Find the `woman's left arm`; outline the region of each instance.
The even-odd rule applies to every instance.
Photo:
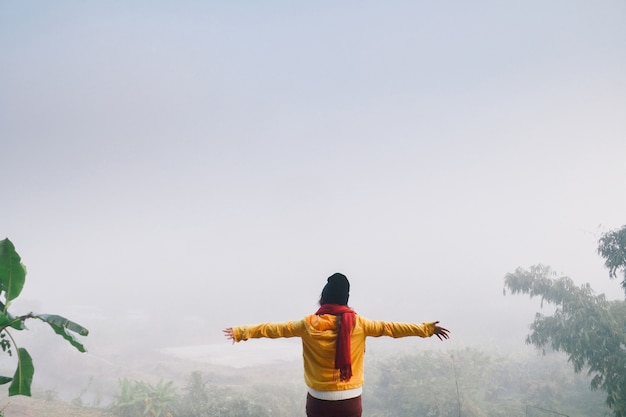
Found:
[[[234,342],[244,341],[253,338],[285,338],[301,336],[305,325],[304,320],[298,321],[281,322],[269,323],[265,323],[253,325],[249,325],[230,327],[223,330],[225,337]]]

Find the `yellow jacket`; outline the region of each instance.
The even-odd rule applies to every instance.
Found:
[[[305,383],[312,389],[322,391],[338,391],[358,388],[363,385],[363,359],[365,351],[365,340],[367,336],[377,337],[388,336],[396,338],[410,336],[429,337],[434,334],[435,322],[427,322],[421,324],[373,321],[357,315],[351,337],[352,377],[349,381],[340,382],[338,372],[334,367],[336,332],[336,315],[324,315],[310,315],[301,320],[278,323],[267,323],[233,327],[233,333],[235,341],[243,341],[253,338],[265,338],[298,337],[302,338]]]

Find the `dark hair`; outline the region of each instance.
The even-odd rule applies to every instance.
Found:
[[[335,273],[328,278],[325,286],[322,291],[319,302],[320,305],[327,304],[347,305],[349,297],[350,284],[346,276],[340,273]]]

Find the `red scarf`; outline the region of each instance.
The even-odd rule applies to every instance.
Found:
[[[330,304],[323,304],[315,314],[317,315],[328,314],[336,315],[341,317],[340,325],[337,333],[335,359],[335,369],[340,370],[340,381],[349,381],[352,375],[351,358],[351,347],[350,338],[356,315],[355,311],[344,305]]]

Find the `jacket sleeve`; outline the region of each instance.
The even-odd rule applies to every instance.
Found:
[[[304,320],[298,320],[300,321],[295,321],[267,323],[252,325],[246,325],[233,327],[233,335],[236,342],[243,341],[253,338],[282,338],[299,337],[303,334],[306,324]]]
[[[424,322],[419,324],[415,323],[408,323],[376,321],[366,319],[361,317],[363,324],[365,335],[374,337],[387,336],[395,338],[414,336],[422,337],[424,338],[432,336],[434,334],[435,326],[435,322]]]

